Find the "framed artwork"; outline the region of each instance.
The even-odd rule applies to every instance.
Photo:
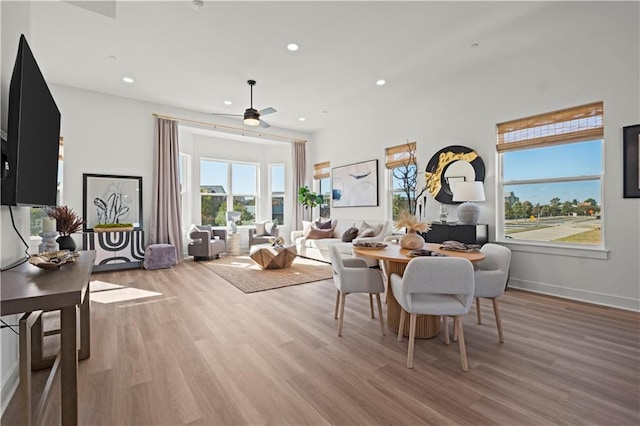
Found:
[[[92,174],[83,174],[83,215],[85,222],[84,231],[91,231],[95,225],[109,223],[132,223],[135,229],[142,229],[142,177]]]
[[[624,160],[623,169],[623,198],[640,198],[640,125],[629,126],[623,127],[623,144],[624,142],[623,153]]]
[[[429,161],[426,167],[425,176],[428,191],[436,200],[443,204],[458,204],[452,200],[453,196],[452,187],[455,183],[466,181],[484,181],[485,173],[485,169],[484,162],[475,150],[464,146],[456,145],[452,145],[444,148],[435,153]]]
[[[332,168],[332,207],[357,207],[378,206],[378,160],[372,160],[363,162]]]

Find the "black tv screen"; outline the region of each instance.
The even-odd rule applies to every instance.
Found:
[[[56,205],[57,197],[59,143],[60,131],[60,112],[28,44],[25,37],[21,35],[16,59],[10,84],[8,110],[7,141],[3,141],[2,152],[2,186],[1,201],[2,205],[49,206]]]

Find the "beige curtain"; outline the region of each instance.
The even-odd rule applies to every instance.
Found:
[[[294,180],[294,197],[295,203],[293,229],[298,230],[302,230],[303,210],[303,206],[297,202],[298,191],[300,187],[305,186],[306,163],[305,146],[305,142],[293,142],[293,158]]]
[[[154,156],[154,169],[151,222],[149,240],[151,244],[158,243],[172,244],[177,250],[178,263],[182,261],[183,257],[180,193],[179,178],[179,166],[178,125],[177,121],[156,117]]]

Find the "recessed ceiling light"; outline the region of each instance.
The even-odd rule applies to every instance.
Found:
[[[306,118],[304,117],[299,117],[299,118],[298,120],[302,122],[306,121]]]
[[[473,42],[470,46],[471,48],[475,48],[479,47],[479,43],[477,42]]]
[[[224,103],[226,105],[232,105],[232,102],[228,100],[225,100]]]
[[[297,51],[299,49],[299,45],[295,43],[291,43],[287,45],[287,49],[290,51]]]
[[[386,83],[387,82],[383,79],[381,79],[376,81],[376,85],[381,86],[385,85]]]
[[[130,84],[134,83],[134,79],[130,77],[123,77],[123,81]]]
[[[113,55],[109,55],[108,58],[112,60],[117,60],[117,56]]]

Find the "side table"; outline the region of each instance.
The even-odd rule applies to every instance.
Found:
[[[240,234],[236,232],[237,233],[232,233],[228,234],[228,238],[227,253],[231,255],[237,256],[241,254],[240,244],[241,240],[241,236]]]

